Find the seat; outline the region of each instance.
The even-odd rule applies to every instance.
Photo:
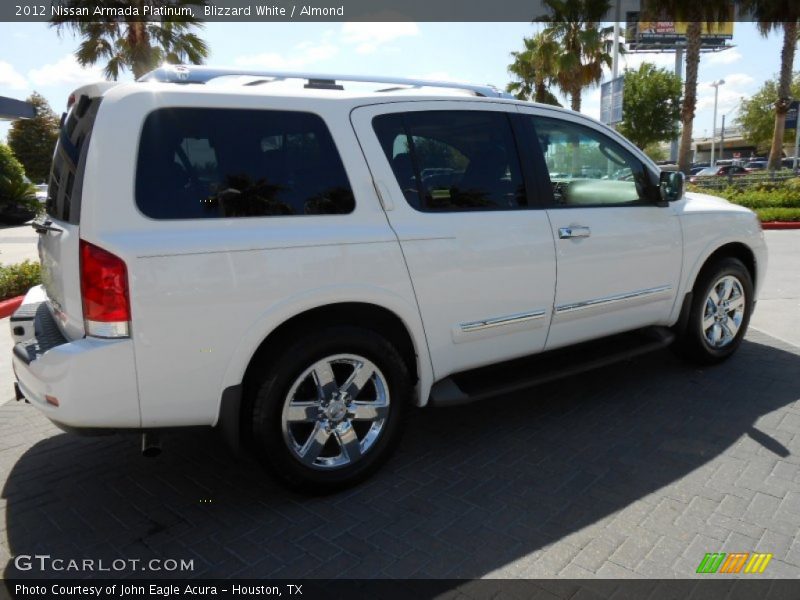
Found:
[[[460,181],[451,188],[451,201],[454,205],[468,207],[493,206],[508,206],[513,198],[513,183],[505,178],[508,167],[508,161],[503,148],[496,147],[481,151],[471,159]]]

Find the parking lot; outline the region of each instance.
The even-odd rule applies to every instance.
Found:
[[[164,453],[156,459],[141,458],[136,436],[80,437],[62,433],[28,405],[11,401],[0,406],[0,473],[2,477],[0,556],[5,576],[60,576],[59,572],[19,571],[11,558],[24,553],[66,558],[192,560],[190,572],[145,572],[133,567],[118,574],[153,577],[510,577],[692,577],[708,552],[766,552],[774,555],[762,577],[796,578],[800,572],[800,339],[800,231],[768,232],[771,268],[750,332],[739,353],[721,366],[702,370],[688,367],[666,350],[522,393],[456,409],[415,411],[398,453],[376,477],[358,488],[334,496],[310,498],[285,491],[248,458],[235,457],[211,431],[188,431],[164,436]],[[11,381],[5,381],[2,399],[10,395]]]

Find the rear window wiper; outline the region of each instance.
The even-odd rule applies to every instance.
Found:
[[[34,229],[37,233],[42,234],[49,232],[57,233],[61,233],[64,231],[60,228],[52,225],[52,221],[48,220],[42,221],[37,221],[33,220],[30,224]]]

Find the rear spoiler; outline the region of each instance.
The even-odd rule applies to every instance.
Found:
[[[80,87],[72,91],[68,98],[67,105],[67,110],[69,110],[82,96],[86,96],[89,98],[95,98],[103,95],[110,89],[120,84],[119,82],[111,81],[100,81],[94,83],[88,84]]]

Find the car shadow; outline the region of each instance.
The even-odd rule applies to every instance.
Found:
[[[10,556],[43,554],[66,559],[102,559],[108,568],[115,559],[137,559],[142,562],[106,572],[26,569],[10,560],[4,572],[6,578],[131,576],[136,577],[482,577],[609,517],[640,500],[655,504],[669,485],[699,470],[714,473],[713,460],[746,437],[758,444],[757,452],[786,456],[790,451],[757,421],[800,399],[800,379],[785,374],[800,372],[800,356],[768,345],[770,339],[759,335],[725,364],[701,370],[685,365],[666,350],[521,393],[459,408],[414,411],[399,451],[373,479],[352,490],[325,497],[307,497],[283,489],[249,458],[235,458],[213,432],[185,432],[164,436],[164,454],[152,460],[140,457],[137,438],[121,436],[88,438],[64,434],[52,435],[30,447],[14,464],[3,489]],[[191,572],[140,571],[151,558],[194,560]]]

